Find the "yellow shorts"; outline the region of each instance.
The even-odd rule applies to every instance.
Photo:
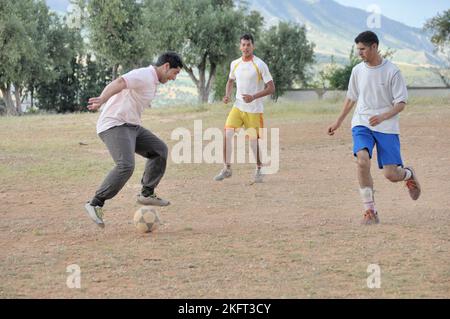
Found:
[[[247,131],[247,134],[251,137],[256,138],[254,137],[260,138],[260,131],[264,126],[263,113],[252,113],[244,112],[235,107],[233,107],[229,114],[225,124],[225,128],[239,129],[244,126]]]

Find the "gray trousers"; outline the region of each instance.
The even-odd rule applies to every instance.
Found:
[[[165,173],[168,154],[168,147],[162,140],[148,130],[140,126],[125,124],[123,125],[114,127],[100,133],[99,136],[106,145],[116,165],[109,173],[97,191],[91,203],[93,206],[103,206],[104,202],[112,198],[121,190],[132,175],[135,167],[135,157],[134,152],[148,159],[146,163],[145,170],[141,181],[143,188],[153,190],[159,183]]]

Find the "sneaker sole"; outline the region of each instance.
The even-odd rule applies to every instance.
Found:
[[[232,176],[226,176],[222,178],[214,177],[215,182],[216,181],[222,181],[227,178],[230,178]]]
[[[154,203],[150,203],[142,201],[138,198],[137,200],[137,204],[138,203],[145,206],[149,206],[164,207],[168,206],[172,203],[168,202],[167,204]]]
[[[371,225],[375,225],[380,223],[379,220],[377,221],[364,221],[360,223],[363,225],[367,225],[367,226]]]

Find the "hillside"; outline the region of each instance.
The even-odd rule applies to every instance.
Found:
[[[338,58],[346,59],[356,34],[368,29],[367,20],[371,14],[363,10],[342,5],[332,0],[248,0],[249,9],[259,11],[264,16],[267,27],[276,24],[281,20],[295,22],[306,26],[309,39],[316,44],[316,53],[319,59],[327,58],[332,55]],[[432,64],[440,64],[441,60],[433,52],[434,48],[427,35],[420,29],[408,26],[381,15],[380,20],[380,28],[371,29],[380,36],[382,50],[389,48],[396,50],[394,58],[398,62],[424,66]]]

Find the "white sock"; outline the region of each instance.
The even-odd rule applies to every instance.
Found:
[[[366,210],[373,210],[374,212],[376,211],[372,188],[368,187],[366,187],[360,189],[360,194],[363,201],[365,211]]]
[[[412,176],[412,174],[411,170],[410,170],[407,168],[403,169],[405,170],[405,176],[404,181],[405,181],[409,180]]]

